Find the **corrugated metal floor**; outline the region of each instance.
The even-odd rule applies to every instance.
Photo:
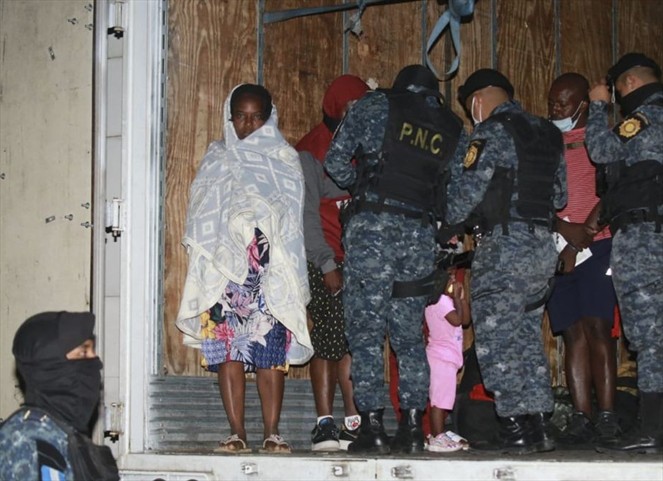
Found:
[[[340,451],[333,453],[311,453],[310,448],[310,433],[316,416],[309,380],[287,380],[281,426],[281,433],[295,449],[292,455],[267,455],[257,453],[263,436],[260,409],[255,382],[247,381],[246,419],[249,443],[253,453],[238,455],[212,453],[218,442],[229,433],[215,378],[195,377],[161,377],[150,380],[148,448],[144,454],[129,454],[118,458],[123,481],[223,481],[228,480],[273,481],[382,480],[411,479],[425,481],[487,480],[518,481],[522,480],[609,481],[663,481],[663,461],[655,456],[632,455],[618,456],[599,454],[591,450],[558,450],[548,453],[520,456],[477,451],[446,453],[424,453],[410,456],[394,455],[362,457]],[[386,398],[385,422],[388,433],[394,434],[397,422]],[[340,397],[337,393],[335,417],[343,417]]]
[[[169,376],[152,378],[149,391],[149,424],[148,447],[151,451],[164,452],[205,452],[217,447],[218,441],[230,434],[226,416],[222,406],[216,378],[204,377],[181,377]],[[316,419],[316,413],[310,381],[289,379],[286,382],[280,426],[281,435],[297,450],[310,450],[310,434]],[[263,438],[261,410],[255,382],[247,379],[246,400],[246,426],[249,445],[258,448]],[[385,398],[385,425],[389,433],[396,430],[396,420],[388,398]],[[334,415],[337,420],[341,420],[344,416],[340,390],[337,389]]]

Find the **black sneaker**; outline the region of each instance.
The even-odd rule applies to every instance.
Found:
[[[597,441],[602,444],[607,443],[613,443],[620,439],[622,434],[617,415],[614,411],[601,411],[598,415],[594,426],[597,434]]]
[[[311,451],[334,451],[339,450],[340,445],[339,442],[339,431],[334,422],[333,417],[324,417],[314,428],[311,435],[312,442],[311,447]]]
[[[571,416],[566,428],[562,432],[558,439],[561,444],[572,445],[590,444],[596,435],[594,428],[590,419],[586,415],[581,412],[574,412]]]
[[[339,441],[340,449],[346,451],[348,450],[348,446],[357,439],[359,432],[359,428],[352,430],[348,429],[344,424],[341,428],[339,436]]]

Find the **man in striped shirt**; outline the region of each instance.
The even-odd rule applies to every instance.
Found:
[[[568,205],[558,213],[556,234],[559,253],[558,275],[553,293],[548,303],[548,311],[553,333],[562,335],[564,340],[566,377],[575,410],[560,441],[570,444],[584,444],[600,440],[613,439],[621,434],[614,407],[616,376],[616,343],[611,334],[616,298],[609,266],[612,239],[608,227],[598,232],[585,227],[585,221],[599,202],[596,190],[596,171],[588,156],[584,142],[589,103],[589,84],[586,78],[576,73],[565,73],[552,83],[548,98],[549,119],[563,132],[567,167]],[[598,412],[592,413],[592,386],[596,393]]]

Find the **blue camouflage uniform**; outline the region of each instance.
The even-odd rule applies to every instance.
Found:
[[[526,305],[540,300],[546,292],[548,281],[554,272],[557,254],[549,227],[539,225],[529,226],[523,222],[508,223],[508,235],[504,235],[499,224],[478,243],[473,261],[471,281],[472,315],[476,336],[476,348],[485,387],[494,393],[497,413],[501,417],[515,416],[531,413],[553,411],[553,402],[549,372],[541,337],[541,323],[543,306],[525,313]],[[513,138],[501,122],[487,120],[475,126],[461,173],[452,177],[449,187],[447,219],[450,224],[457,224],[465,220],[482,200],[497,167],[517,169],[518,159]],[[566,162],[560,154],[560,162],[555,175],[553,204],[555,208],[562,208],[567,202],[566,181]],[[523,112],[518,102],[510,100],[496,107],[491,115],[506,112]],[[517,199],[517,188],[513,188],[510,205],[510,218],[519,218],[514,206]]]
[[[663,393],[663,233],[656,231],[656,222],[639,222],[627,225],[613,234],[611,267],[625,334],[630,343],[630,348],[637,352],[638,386],[641,391]],[[663,102],[663,93],[660,88],[611,130],[608,125],[608,107],[605,101],[591,101],[586,131],[586,143],[590,157],[596,164],[607,164],[622,161],[629,167],[646,160],[653,160],[663,164],[663,105],[653,105]],[[663,207],[658,205],[659,224],[663,213]]]
[[[0,481],[29,481],[33,480],[64,481],[72,481],[74,477],[67,450],[67,435],[50,416],[40,409],[21,408],[0,426]]]
[[[393,281],[418,280],[432,272],[436,251],[434,226],[419,219],[392,212],[363,210],[354,215],[344,227],[343,241],[346,253],[345,257],[343,303],[345,307],[346,333],[352,355],[352,374],[356,405],[361,412],[382,408],[385,397],[383,351],[385,332],[397,355],[399,372],[399,398],[402,409],[424,409],[427,401],[429,382],[429,368],[424,348],[422,326],[426,297],[391,298]],[[359,147],[363,155],[363,161],[375,166],[382,151],[389,111],[387,96],[380,92],[371,92],[358,101],[348,113],[335,135],[327,154],[324,166],[328,173],[341,188],[352,187],[358,175],[351,160]],[[465,148],[465,135],[463,131],[455,155],[459,163]],[[385,203],[407,209],[408,205],[387,198]],[[377,197],[369,191],[366,195],[366,200],[375,202]]]

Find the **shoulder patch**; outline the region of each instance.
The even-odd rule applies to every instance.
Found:
[[[470,142],[469,146],[464,159],[463,164],[464,170],[476,169],[477,163],[486,143],[486,139],[475,139]]]
[[[612,129],[623,143],[627,142],[638,135],[644,130],[650,126],[649,120],[643,113],[639,112],[625,118]]]

